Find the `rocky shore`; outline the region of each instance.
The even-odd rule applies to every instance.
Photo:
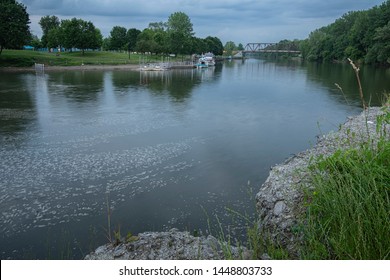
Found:
[[[268,234],[267,238],[285,249],[295,258],[299,258],[299,245],[302,237],[298,231],[299,224],[298,220],[303,213],[302,199],[303,200],[302,186],[310,187],[307,168],[312,159],[320,155],[327,156],[333,154],[336,150],[356,146],[363,142],[368,140],[368,136],[375,141],[376,131],[376,117],[382,113],[381,108],[369,108],[369,109],[357,116],[348,118],[347,122],[340,126],[339,131],[330,133],[319,138],[318,143],[312,148],[290,158],[280,165],[272,167],[269,176],[256,195],[256,205],[259,217],[259,227],[262,232]],[[225,258],[220,242],[212,236],[202,237],[195,237],[186,232],[180,232],[174,229],[168,232],[139,233],[137,240],[133,242],[125,242],[117,245],[107,244],[100,247],[94,252],[86,256],[86,259],[221,259]],[[237,248],[233,247],[232,251],[235,258],[246,259],[250,258],[251,252],[245,248]],[[264,258],[268,258],[265,253]]]
[[[214,237],[210,235],[206,237],[205,236],[197,237],[192,236],[189,232],[181,232],[176,229],[172,229],[167,232],[149,232],[141,233],[131,241],[127,242],[124,240],[118,244],[107,244],[99,247],[92,253],[85,257],[86,260],[112,260],[116,259],[123,260],[210,260],[223,259],[224,257],[222,246],[227,246],[222,244]],[[250,259],[250,252],[245,248],[231,247],[231,253],[235,259]]]

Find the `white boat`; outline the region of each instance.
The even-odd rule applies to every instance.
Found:
[[[199,68],[206,68],[208,67],[215,66],[215,58],[213,54],[211,53],[206,53],[200,57],[196,66]]]
[[[202,56],[201,58],[208,63],[209,66],[214,66],[216,64],[215,59],[215,57],[213,53],[207,52],[209,53],[207,53],[203,55]]]
[[[196,65],[197,68],[205,68],[209,67],[209,63],[205,60],[204,61],[201,57],[198,61],[198,63]]]

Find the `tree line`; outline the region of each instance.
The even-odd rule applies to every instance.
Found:
[[[5,48],[22,48],[23,45],[29,44],[36,48],[46,48],[50,49],[59,47],[69,49],[77,48],[83,51],[87,49],[99,49],[110,50],[160,54],[190,54],[197,53],[212,52],[217,55],[222,55],[223,51],[223,45],[219,38],[211,36],[204,38],[205,39],[194,36],[193,26],[189,17],[184,12],[176,12],[170,15],[167,22],[154,22],[142,31],[135,28],[126,29],[125,27],[117,26],[113,27],[108,38],[103,38],[100,30],[94,26],[92,22],[76,18],[61,20],[56,15],[50,15],[42,17],[39,22],[43,32],[41,39],[31,34],[29,28],[29,16],[24,5],[14,0],[0,0],[0,53]]]
[[[326,62],[333,61],[345,61],[349,58],[355,61],[370,64],[390,64],[390,0],[387,0],[380,5],[364,11],[352,11],[345,14],[333,23],[315,30],[311,32],[307,38],[303,40],[282,40],[278,44],[268,47],[268,49],[291,50],[300,51],[303,59],[310,61]],[[272,56],[269,53],[264,56]]]
[[[42,17],[39,23],[44,34],[41,39],[30,34],[29,25],[29,16],[24,5],[19,3],[15,0],[0,0],[0,55],[3,48],[20,48],[27,43],[35,47],[57,48],[59,46],[70,49],[77,48],[82,50],[89,49],[98,49],[110,50],[160,54],[187,54],[211,52],[217,55],[223,54],[224,48],[228,55],[243,48],[242,43],[237,46],[231,40],[223,46],[219,38],[210,36],[203,39],[194,36],[193,26],[189,17],[184,12],[176,12],[170,15],[167,22],[154,22],[142,31],[135,28],[126,29],[120,26],[114,26],[111,31],[109,37],[104,38],[98,28],[91,22],[75,18],[68,20],[61,20],[55,16],[48,16]],[[365,11],[356,11],[348,12],[331,24],[320,28],[310,33],[307,39],[290,41],[283,40],[271,48],[281,49],[300,50],[304,59],[312,61],[341,61],[349,58],[368,63],[390,64],[390,0],[388,0],[379,5]]]
[[[364,11],[358,11],[348,12],[331,24],[311,32],[308,38],[301,41],[299,47],[304,58],[313,61],[340,61],[349,58],[367,63],[371,63],[390,64],[390,0],[387,0],[380,5]]]
[[[193,26],[189,17],[184,12],[175,12],[169,17],[167,22],[157,22],[149,23],[149,26],[142,31],[135,28],[127,29],[121,26],[114,26],[107,38],[103,38],[99,29],[95,28],[92,22],[87,22],[81,19],[61,20],[55,16],[46,16],[41,18],[39,22],[43,32],[40,43],[38,38],[35,38],[36,44],[40,44],[44,47],[51,48],[64,47],[68,49],[75,48],[83,50],[101,48],[105,50],[122,51],[159,54],[189,54],[207,52],[212,52],[217,55],[223,53],[223,46],[219,38],[210,36],[204,39],[194,37]]]

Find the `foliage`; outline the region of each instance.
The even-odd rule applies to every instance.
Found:
[[[126,48],[127,40],[127,31],[125,27],[115,26],[114,26],[111,31],[110,34],[110,50],[123,50]]]
[[[29,16],[24,5],[19,3],[14,0],[0,0],[0,55],[4,48],[20,48],[26,43],[30,40],[31,35],[29,29],[29,22],[30,24]]]
[[[183,37],[188,38],[192,37],[194,34],[193,30],[193,26],[189,17],[185,13],[181,12],[175,12],[169,16],[167,24],[167,31],[170,33],[179,33],[183,35]]]
[[[210,36],[204,39],[195,37],[192,24],[190,18],[184,12],[176,12],[170,15],[167,22],[151,22],[148,27],[141,31],[135,28],[126,29],[125,27],[117,26],[113,27],[108,38],[103,39],[100,30],[95,27],[92,22],[76,18],[61,20],[56,16],[52,16],[48,15],[41,18],[39,22],[43,32],[43,35],[39,43],[39,38],[29,39],[35,48],[42,47],[54,48],[63,47],[71,50],[78,47],[83,53],[87,49],[96,49],[101,47],[105,50],[115,50],[119,51],[128,50],[130,59],[130,53],[135,51],[143,53],[156,54],[187,54],[211,52],[215,54],[222,54],[223,50],[223,46],[219,38]],[[3,3],[14,2],[13,0],[0,0],[3,6]],[[0,39],[3,37],[5,32],[1,32]],[[14,47],[10,45],[6,47]]]
[[[127,36],[127,47],[128,51],[134,51],[136,46],[137,40],[138,35],[142,32],[141,31],[135,28],[132,28],[128,30],[127,33],[126,38]]]
[[[49,42],[49,33],[53,30],[57,30],[60,26],[60,21],[58,17],[56,16],[51,16],[47,15],[47,16],[42,17],[39,22],[40,25],[43,32],[42,38],[41,39],[43,46],[47,47],[49,48],[58,46],[58,43],[54,43],[55,40],[54,33],[56,34],[59,32],[53,32],[51,36],[50,45]]]
[[[233,51],[234,51],[238,48],[237,47],[233,41],[230,41],[226,42],[226,43],[224,47],[224,51],[225,51],[227,55],[232,55]]]
[[[208,36],[205,40],[207,51],[210,52],[214,53],[216,55],[222,55],[223,53],[223,45],[219,38],[215,37]]]
[[[85,49],[95,49],[100,47],[102,43],[102,36],[100,30],[95,27],[92,22],[88,21],[88,22],[81,19],[73,18],[70,20],[63,20],[61,23],[61,33],[63,42],[63,46],[67,48],[77,48],[81,49],[83,54],[84,54]]]
[[[377,147],[373,148],[368,144],[364,144],[360,149],[351,149],[344,151],[339,150],[332,156],[326,159],[322,159],[312,166],[313,173],[312,177],[315,187],[308,195],[308,218],[307,225],[305,258],[334,259],[390,259],[390,241],[389,237],[390,227],[389,213],[390,209],[390,160],[390,142],[381,140]]]
[[[64,41],[64,34],[60,28],[58,27],[59,28],[54,28],[49,30],[48,34],[46,36],[46,43],[43,45],[50,49],[51,48],[57,48],[57,47],[62,45]],[[44,38],[43,36],[42,38]]]
[[[169,45],[169,48],[172,53],[179,54],[189,54],[191,39],[194,34],[193,30],[193,26],[189,17],[185,13],[181,12],[175,12],[169,16],[167,24],[167,29]]]
[[[30,40],[29,45],[33,46],[35,50],[36,49],[42,48],[42,45],[43,47],[41,40],[37,37],[39,36],[33,35],[32,35]]]
[[[390,30],[390,0],[386,0],[382,5],[374,7],[366,11],[356,11],[347,13],[330,25],[320,28],[310,33],[309,38],[300,42],[300,49],[304,58],[310,60],[321,61],[344,60],[348,57],[354,60],[361,59],[368,63],[390,63],[390,42],[389,38]]]

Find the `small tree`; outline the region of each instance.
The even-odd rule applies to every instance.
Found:
[[[2,52],[3,48],[20,48],[30,40],[31,36],[29,29],[29,22],[30,24],[29,16],[24,5],[19,3],[14,0],[0,0],[0,55]]]
[[[224,50],[227,54],[228,55],[232,55],[233,51],[236,50],[236,46],[234,42],[233,41],[229,41],[225,44],[224,49]]]
[[[39,40],[38,36],[34,35],[32,35],[29,44],[30,45],[34,47],[34,49],[37,49],[42,48],[42,43],[40,39]]]

